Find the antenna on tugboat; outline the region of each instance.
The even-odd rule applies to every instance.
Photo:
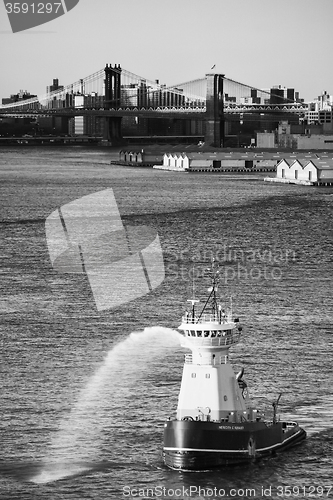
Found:
[[[194,277],[194,263],[193,266],[192,283],[192,299],[189,299],[186,301],[191,302],[192,306],[192,323],[195,323],[195,303],[197,303],[200,301],[197,299],[195,299],[195,294]]]
[[[195,294],[195,288],[194,273],[194,264],[193,262],[193,266],[192,281],[192,297],[194,300]]]
[[[282,395],[282,393],[280,393],[277,399],[277,400],[272,403],[273,409],[273,423],[274,425],[277,421],[277,409],[279,401]]]

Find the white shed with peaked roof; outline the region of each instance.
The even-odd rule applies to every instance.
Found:
[[[317,182],[318,180],[318,170],[312,161],[308,161],[303,170],[304,174],[305,175],[303,175],[305,179],[311,182]]]
[[[277,165],[276,178],[281,179],[291,178],[290,177],[289,173],[291,164],[296,160],[293,159],[281,159],[278,163]]]
[[[327,158],[319,158],[313,159],[304,158],[295,160],[283,159],[277,164],[277,174],[275,178],[265,178],[265,180],[270,181],[282,182],[298,184],[313,185],[333,185],[333,159]]]
[[[287,182],[300,182],[305,183],[316,182],[318,179],[317,170],[316,166],[311,160],[303,158],[304,159],[293,159],[283,159],[278,163],[277,168],[277,172],[276,179],[281,180]]]
[[[314,165],[310,164],[309,159],[296,159],[291,165],[288,174],[289,174],[287,178],[291,180],[306,181],[312,181],[316,180],[317,174],[317,170]],[[308,164],[308,168],[304,168],[307,166]]]
[[[319,184],[332,184],[333,182],[333,159],[319,159],[317,160],[311,160],[311,164],[317,169],[317,180]]]
[[[161,165],[155,165],[154,168],[163,170],[184,171],[188,166],[188,159],[186,159],[186,156],[182,153],[165,153],[163,156],[163,164]]]

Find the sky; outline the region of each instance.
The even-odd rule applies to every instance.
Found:
[[[67,85],[104,68],[105,64],[119,64],[126,70],[150,80],[159,79],[160,83],[170,85],[202,78],[215,63],[214,71],[234,80],[258,88],[268,88],[276,84],[295,89],[306,102],[312,100],[325,90],[333,94],[333,32],[332,28],[333,0],[109,0],[80,0],[78,5],[64,15],[46,24],[17,33],[12,33],[4,4],[9,2],[0,0],[0,99],[18,92],[22,89],[37,95],[44,94],[54,78],[58,78],[61,85]]]

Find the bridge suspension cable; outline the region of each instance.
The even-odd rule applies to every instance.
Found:
[[[126,70],[122,70],[121,77],[121,87],[122,97],[121,99],[123,106],[164,107],[172,107],[201,108],[205,108],[205,94],[202,92],[198,92],[198,81],[202,86],[203,79],[195,80],[196,86],[193,85],[193,82],[187,82],[183,84],[168,86],[159,82],[159,80],[153,81],[132,73]]]
[[[61,100],[65,99],[65,96],[69,94],[83,94],[87,93],[91,94],[93,92],[97,94],[103,94],[104,78],[104,68],[82,79],[67,85],[60,89],[56,90],[19,102],[15,102],[0,106],[0,109],[7,109],[16,108],[25,109],[28,107],[32,109],[36,108],[35,104],[42,105],[42,107],[48,107],[48,103],[54,102],[57,98]]]
[[[228,78],[224,78],[224,98],[225,102],[245,103],[250,99],[252,99],[253,104],[261,104],[270,103],[273,95],[277,101],[277,102],[289,104],[295,103],[295,98],[287,98],[289,97],[281,94],[283,90],[279,88],[261,89],[256,87],[241,83],[235,80]]]
[[[202,78],[200,79],[196,79],[191,81],[180,83],[179,84],[166,87],[167,91],[168,90],[180,91],[187,95],[206,100],[207,82],[206,78]]]

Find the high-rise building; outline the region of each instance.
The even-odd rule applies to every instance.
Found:
[[[59,80],[57,79],[53,79],[53,85],[49,86],[47,86],[46,92],[49,93],[59,90],[63,90],[64,86],[59,85]]]
[[[284,95],[284,91],[285,89],[280,86],[278,87],[272,87],[270,90],[270,104],[282,104],[285,102]]]
[[[271,104],[285,104],[297,102],[301,103],[304,102],[304,99],[300,99],[299,94],[294,88],[287,88],[280,85],[272,86],[269,91],[271,96],[270,101]]]

